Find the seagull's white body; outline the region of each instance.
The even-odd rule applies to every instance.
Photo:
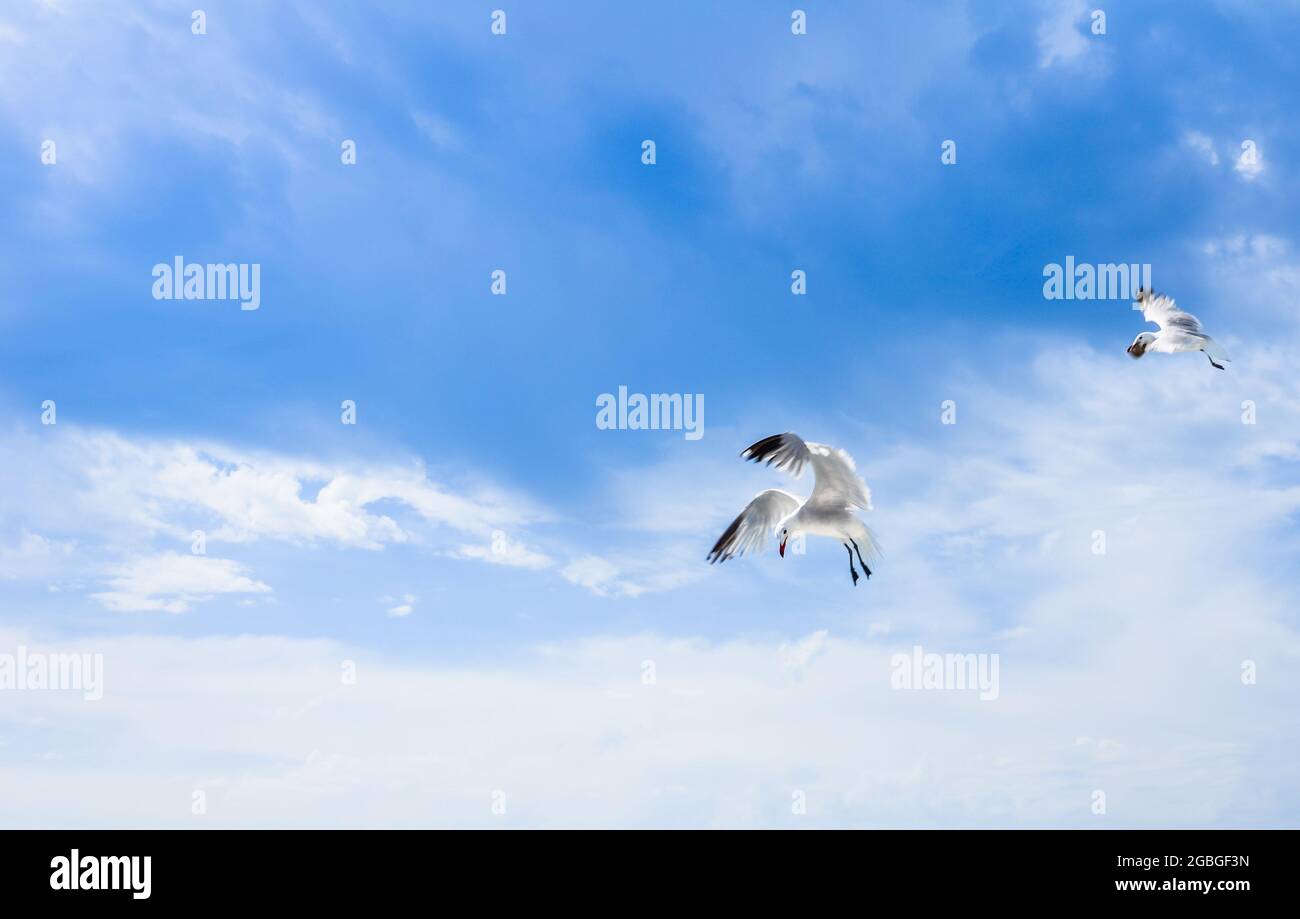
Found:
[[[1126,351],[1136,360],[1148,351],[1164,353],[1174,353],[1192,351],[1204,351],[1214,367],[1223,370],[1223,362],[1231,362],[1218,343],[1204,333],[1200,321],[1194,316],[1179,309],[1171,297],[1138,288],[1137,303],[1141,305],[1146,321],[1156,324],[1160,329],[1159,333],[1141,332]]]
[[[719,539],[709,554],[709,562],[722,562],[732,557],[763,548],[769,533],[779,536],[781,555],[790,536],[815,535],[835,538],[848,548],[851,572],[855,585],[858,577],[852,563],[855,551],[867,576],[871,574],[863,555],[875,556],[878,549],[874,534],[857,516],[857,510],[871,510],[870,490],[857,474],[853,460],[844,450],[817,443],[807,443],[792,432],[764,438],[742,452],[741,457],[789,471],[798,479],[806,465],[811,465],[815,475],[814,492],[804,501],[781,489],[768,489],[755,496]]]

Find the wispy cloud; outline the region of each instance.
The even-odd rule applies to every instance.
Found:
[[[1219,166],[1220,158],[1210,137],[1198,131],[1188,131],[1183,138],[1183,143],[1200,154],[1212,166]]]
[[[218,594],[246,594],[269,593],[272,587],[249,576],[244,566],[232,560],[171,552],[137,559],[116,568],[106,580],[108,590],[91,594],[93,598],[110,610],[124,612],[157,611],[182,613]]]
[[[486,536],[499,526],[522,526],[545,518],[545,511],[527,497],[480,485],[457,490],[433,480],[419,463],[327,462],[212,443],[134,439],[109,432],[60,427],[58,437],[19,436],[0,442],[0,453],[23,467],[34,481],[62,496],[58,501],[12,501],[36,518],[69,529],[92,522],[101,529],[163,535],[188,541],[194,528],[204,530],[210,542],[244,543],[265,540],[305,543],[320,542],[371,550],[420,538],[413,527],[431,525]],[[379,506],[405,509],[412,521],[404,526],[391,514],[374,509]]]
[[[474,559],[494,564],[538,570],[550,567],[555,562],[550,556],[529,548],[522,543],[512,540],[500,531],[493,533],[490,544],[463,544],[450,552],[451,557],[466,559]]]
[[[1085,0],[1060,0],[1042,4],[1045,14],[1038,27],[1037,32],[1040,68],[1049,68],[1055,65],[1072,65],[1084,59],[1090,47],[1086,30],[1090,8]]]
[[[380,598],[380,603],[387,605],[387,616],[395,618],[401,618],[407,616],[414,612],[417,596],[407,593],[398,597],[386,596]]]
[[[890,687],[890,660],[907,642],[808,636],[793,655],[771,640],[683,641],[647,633],[537,646],[516,668],[416,664],[375,656],[341,643],[269,637],[207,638],[90,637],[66,647],[103,653],[105,690],[93,711],[76,694],[28,693],[23,699],[22,749],[72,751],[109,737],[139,754],[121,766],[88,763],[82,755],[32,761],[8,755],[0,765],[0,782],[43,791],[11,802],[11,825],[214,826],[551,826],[1132,826],[1275,825],[1281,821],[1267,806],[1268,789],[1288,789],[1294,740],[1258,729],[1288,714],[1292,646],[1263,646],[1258,658],[1276,689],[1234,687],[1236,666],[1193,609],[1191,628],[1169,646],[1138,618],[1103,648],[1037,660],[1003,650],[1001,696],[990,704],[962,692],[898,692]],[[0,647],[62,648],[13,631],[0,634]],[[1105,818],[1090,811],[1093,789],[1105,789],[1112,804]],[[0,718],[15,717],[18,693],[0,693]],[[188,807],[195,789],[205,793],[208,813],[197,818]],[[792,812],[792,796],[804,791],[807,814]],[[340,680],[343,661],[354,662],[355,683]],[[505,814],[493,814],[494,791],[504,794]]]
[[[51,540],[39,534],[22,530],[15,543],[8,545],[0,544],[0,579],[41,579],[53,577],[69,561],[76,547],[70,542]]]

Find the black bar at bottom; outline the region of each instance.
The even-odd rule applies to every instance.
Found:
[[[44,904],[146,903],[219,905],[278,904],[335,908],[351,903],[374,905],[390,897],[417,896],[427,905],[468,894],[483,905],[502,902],[626,904],[718,902],[827,906],[842,898],[867,906],[902,896],[930,905],[996,897],[996,903],[1164,903],[1177,909],[1195,902],[1222,908],[1286,894],[1289,886],[1280,876],[1297,841],[1294,831],[1053,831],[1039,830],[743,832],[737,831],[536,832],[383,830],[185,831],[38,830],[0,832],[0,885],[6,905],[38,901]]]

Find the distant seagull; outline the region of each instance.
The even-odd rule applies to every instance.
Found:
[[[1159,333],[1141,332],[1126,350],[1135,359],[1141,358],[1148,350],[1164,353],[1199,351],[1206,353],[1212,365],[1221,370],[1225,369],[1221,362],[1230,360],[1216,342],[1202,331],[1201,323],[1196,317],[1177,308],[1175,301],[1168,296],[1139,288],[1136,300],[1142,307],[1145,319],[1159,327]]]
[[[769,530],[780,537],[779,551],[783,558],[789,536],[819,535],[832,537],[840,541],[848,552],[851,577],[855,587],[859,578],[853,559],[855,551],[867,578],[872,573],[862,555],[861,546],[874,556],[878,549],[873,533],[856,515],[856,509],[871,510],[870,490],[856,472],[854,461],[844,450],[817,443],[807,443],[793,432],[766,437],[742,452],[741,457],[789,471],[797,478],[801,476],[805,464],[811,464],[815,475],[814,490],[806,502],[780,489],[768,489],[757,494],[716,542],[708,557],[710,563],[721,562],[750,550],[762,550]]]

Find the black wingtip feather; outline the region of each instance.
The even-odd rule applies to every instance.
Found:
[[[741,457],[745,459],[760,462],[766,460],[769,466],[774,460],[776,453],[782,445],[784,434],[779,434],[764,438],[742,451]]]
[[[734,554],[734,542],[736,534],[740,527],[743,514],[737,516],[717,541],[707,557],[710,564],[725,562]]]

